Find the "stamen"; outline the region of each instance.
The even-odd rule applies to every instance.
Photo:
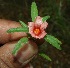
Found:
[[[36,28],[35,30],[34,28],[34,33],[35,35],[39,35],[41,32],[42,31],[38,28]]]

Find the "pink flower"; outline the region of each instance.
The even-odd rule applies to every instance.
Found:
[[[37,16],[34,22],[28,22],[29,32],[30,33],[32,37],[41,39],[42,38],[47,34],[44,29],[46,29],[46,28],[48,24],[45,20],[45,22],[43,22],[41,17],[39,16]]]

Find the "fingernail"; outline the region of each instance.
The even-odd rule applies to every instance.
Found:
[[[29,42],[23,45],[22,48],[21,48],[18,50],[16,56],[15,54],[15,59],[17,59],[19,63],[22,63],[24,65],[28,63],[37,53],[38,52],[38,48],[36,44],[34,42],[30,41]]]

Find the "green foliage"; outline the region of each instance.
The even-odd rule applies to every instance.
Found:
[[[22,38],[21,38],[15,46],[14,51],[13,49],[12,54],[16,55],[17,51],[25,44],[28,42],[28,38],[26,37]]]
[[[28,27],[24,22],[19,20],[19,21],[23,28],[24,27]]]
[[[29,31],[27,27],[22,28],[24,27],[19,27],[17,28],[12,28],[7,31],[8,33],[19,32],[28,32]]]
[[[38,12],[37,7],[35,2],[32,2],[31,9],[31,17],[33,22],[38,15]]]
[[[38,54],[47,60],[52,61],[50,57],[43,53]]]
[[[61,45],[62,44],[58,39],[53,36],[50,35],[46,35],[44,39],[55,47],[60,50],[61,50],[60,44]]]
[[[46,17],[42,17],[42,20],[43,22],[50,18],[50,16],[44,16]]]

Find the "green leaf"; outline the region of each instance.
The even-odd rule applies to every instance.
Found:
[[[56,38],[55,37],[50,35],[46,35],[44,39],[55,47],[60,50],[61,50],[60,44],[61,45],[62,44],[61,41],[60,41]]]
[[[38,54],[47,60],[52,61],[50,57],[43,53]]]
[[[38,10],[35,2],[32,2],[31,9],[31,16],[33,22],[38,15]]]
[[[12,28],[7,31],[8,33],[19,32],[28,32],[28,28],[24,27],[25,28],[19,27],[17,28]]]
[[[43,22],[50,18],[50,16],[44,16],[46,17],[42,17],[42,20]]]
[[[19,20],[19,21],[23,28],[24,27],[28,27],[24,22]]]
[[[28,42],[28,38],[26,37],[22,38],[21,38],[15,46],[14,51],[13,49],[12,54],[16,55],[17,51],[25,44]]]

